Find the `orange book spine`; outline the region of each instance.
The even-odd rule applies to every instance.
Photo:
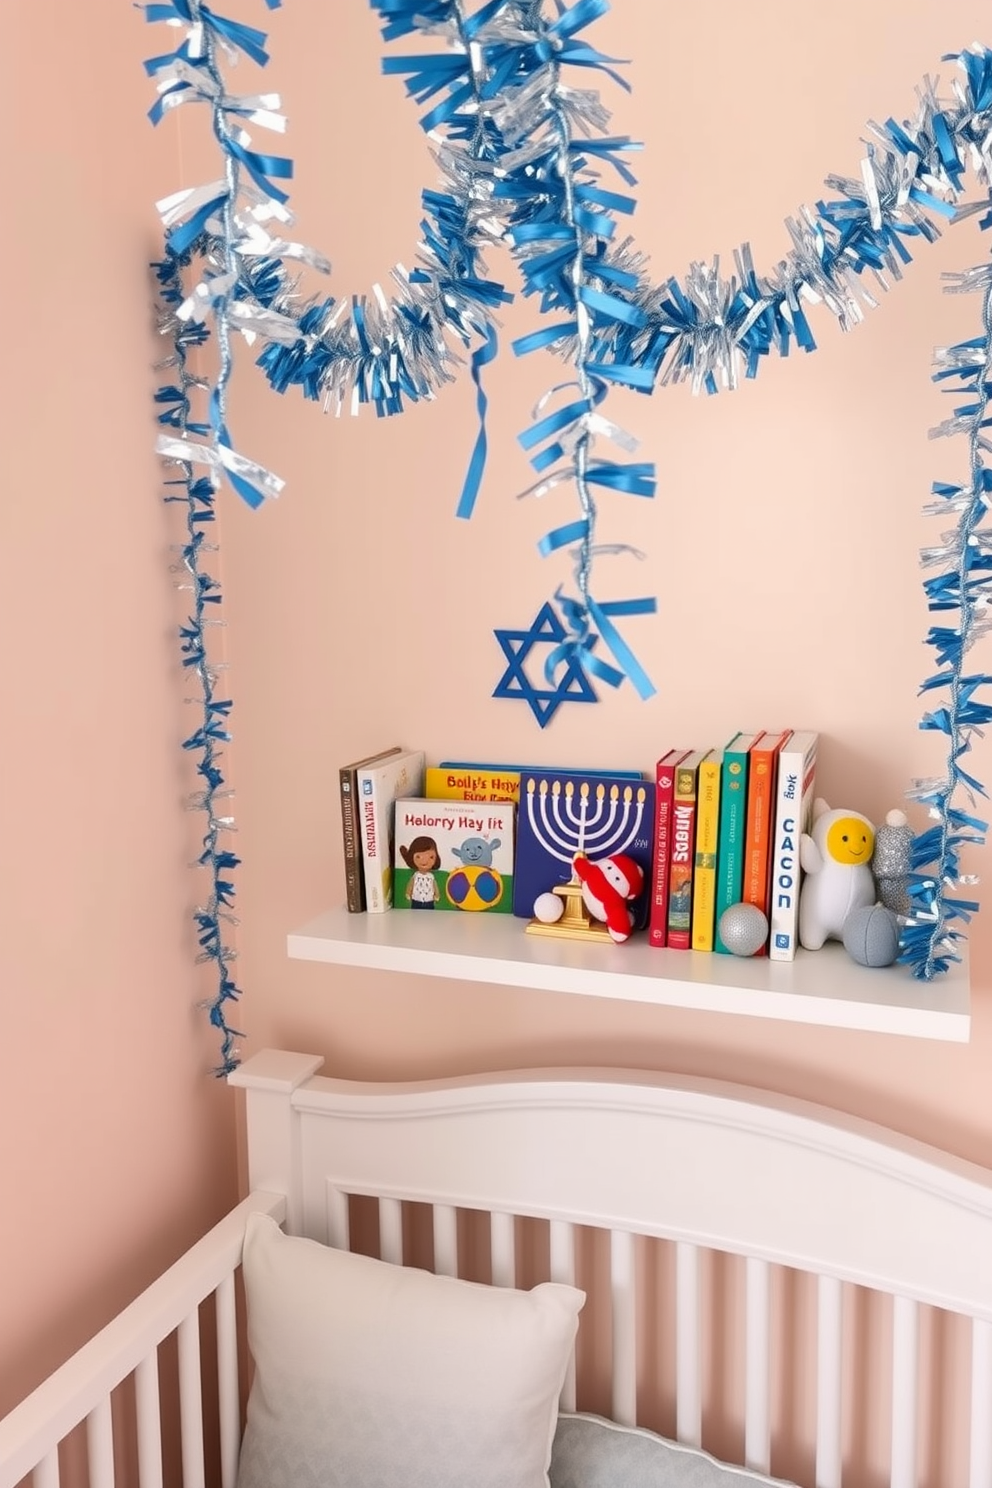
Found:
[[[769,887],[776,798],[778,755],[792,731],[786,730],[777,734],[765,733],[749,753],[747,817],[742,898],[745,903],[754,904],[767,915],[769,907]],[[764,947],[757,954],[764,954]]]

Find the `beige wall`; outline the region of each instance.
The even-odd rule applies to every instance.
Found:
[[[186,864],[195,854],[195,822],[179,809],[186,782],[177,741],[191,725],[173,636],[179,612],[167,568],[171,521],[160,500],[150,397],[156,382],[147,261],[158,252],[152,201],[175,186],[180,159],[174,133],[156,137],[143,118],[149,101],[140,61],[155,47],[138,11],[104,0],[96,6],[15,6],[4,18],[10,63],[2,90],[4,351],[0,452],[4,639],[0,943],[0,1414],[228,1208],[236,1193],[230,1094],[210,1077],[216,1042],[193,1003],[209,990],[193,963],[193,936],[184,919],[198,887]]]
[[[600,564],[604,595],[658,594],[659,618],[629,622],[626,633],[659,687],[646,705],[627,688],[594,708],[564,709],[542,734],[525,707],[489,699],[501,666],[492,628],[527,623],[567,570],[536,555],[535,539],[576,512],[564,493],[537,507],[514,501],[530,474],[516,441],[534,401],[562,372],[552,359],[502,360],[489,377],[491,455],[485,491],[471,525],[452,517],[474,431],[468,379],[397,421],[327,420],[294,394],[277,400],[241,355],[230,419],[239,446],[288,480],[283,501],[256,515],[225,493],[223,524],[239,819],[242,1012],[250,1049],[271,1043],[321,1051],[340,1074],[423,1075],[506,1065],[598,1062],[713,1074],[825,1100],[992,1164],[988,1087],[992,930],[986,913],[971,933],[975,1022],[963,1047],[286,962],[285,932],[343,896],[335,767],[394,738],[445,755],[645,767],[671,743],[720,743],[737,728],[785,721],[821,729],[823,792],[878,815],[899,802],[908,779],[941,768],[934,740],[919,733],[917,687],[930,665],[917,554],[941,526],[918,515],[932,480],[965,473],[964,442],[927,442],[945,407],[928,380],[931,347],[977,330],[978,302],[941,295],[939,274],[982,261],[990,246],[970,221],[918,253],[904,280],[850,337],[814,310],[819,352],[772,363],[735,396],[694,400],[685,389],[611,398],[611,413],[639,435],[660,473],[657,501],[603,500],[601,537],[638,544],[649,557]],[[3,454],[7,618],[0,1171],[15,1181],[0,1224],[0,1408],[224,1204],[234,1190],[227,1097],[206,1076],[216,1043],[191,1004],[203,993],[182,916],[195,890],[177,739],[186,728],[165,559],[171,528],[156,495],[145,260],[157,251],[151,201],[216,169],[203,117],[149,129],[140,60],[162,41],[134,13],[106,1],[90,7],[18,7],[5,136],[6,201],[17,225],[2,236],[8,336]],[[827,17],[777,0],[716,10],[620,1],[596,32],[606,49],[631,58],[632,99],[610,90],[616,129],[645,140],[635,234],[660,280],[749,236],[761,267],[787,251],[784,217],[820,195],[827,172],[858,174],[864,120],[910,113],[916,84],[947,52],[989,32],[984,4],[838,0]],[[376,23],[362,0],[317,7],[295,2],[274,13],[237,12],[272,31],[274,59],[264,86],[281,90],[290,118],[301,235],[335,260],[334,293],[364,292],[414,252],[421,186],[434,183],[428,150],[397,82],[380,78]],[[529,301],[506,312],[504,343],[538,323]],[[105,64],[96,87],[80,59],[99,54]],[[992,752],[975,753],[977,775],[992,779]],[[494,253],[490,268],[512,281],[513,265]]]

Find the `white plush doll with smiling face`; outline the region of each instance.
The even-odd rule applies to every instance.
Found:
[[[842,940],[845,921],[853,910],[876,903],[876,891],[870,864],[874,847],[875,832],[872,823],[860,813],[843,809],[830,809],[823,800],[814,802],[812,833],[801,835],[800,862],[805,875],[800,896],[799,913],[799,940],[804,949],[820,949],[827,939]]]

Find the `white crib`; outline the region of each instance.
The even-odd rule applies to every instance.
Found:
[[[913,1488],[943,1460],[959,1464],[961,1488],[992,1488],[992,1173],[889,1132],[800,1102],[716,1082],[613,1071],[528,1071],[403,1085],[361,1084],[320,1077],[317,1057],[263,1050],[230,1078],[246,1095],[250,1196],[0,1424],[0,1488],[14,1488],[28,1473],[35,1488],[88,1482],[90,1488],[235,1485],[246,1378],[237,1273],[246,1214],[257,1209],[277,1217],[294,1234],[500,1285],[576,1280],[589,1293],[562,1408],[598,1408],[620,1423],[667,1424],[680,1443],[701,1444],[707,1388],[733,1354],[741,1379],[741,1461],[758,1472],[779,1471],[772,1442],[789,1433],[788,1408],[812,1401],[809,1483],[821,1488],[877,1483],[877,1413],[885,1411],[885,1473],[894,1488]],[[971,1401],[957,1450],[941,1439],[951,1427],[927,1408],[931,1376],[946,1366],[928,1350],[930,1308],[959,1316],[969,1335],[960,1386]],[[813,1345],[797,1348],[776,1299],[798,1271],[813,1297]],[[850,1337],[867,1306],[891,1334],[886,1378]],[[86,1449],[74,1454],[71,1433],[82,1422]],[[657,1360],[671,1338],[670,1381]]]

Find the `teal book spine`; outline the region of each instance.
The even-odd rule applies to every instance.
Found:
[[[747,799],[748,751],[760,737],[760,733],[739,733],[725,746],[721,782],[721,806],[717,856],[714,951],[730,954],[719,933],[720,917],[729,906],[741,901],[743,888],[744,850]]]

